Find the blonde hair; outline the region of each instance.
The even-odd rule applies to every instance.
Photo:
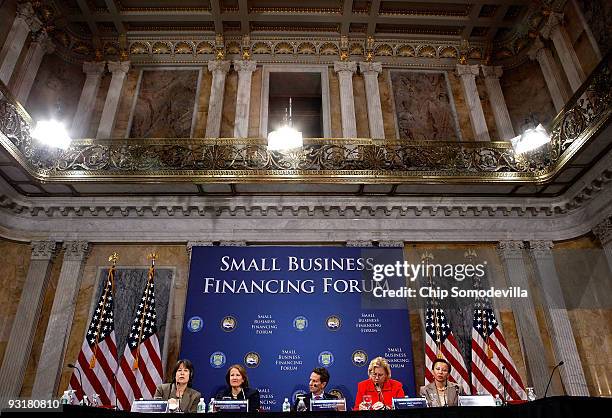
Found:
[[[382,357],[375,357],[370,363],[368,367],[368,374],[371,374],[374,368],[379,367],[383,368],[387,374],[387,378],[391,378],[391,369],[386,359]]]

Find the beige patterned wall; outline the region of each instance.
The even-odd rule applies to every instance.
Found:
[[[84,268],[81,286],[77,299],[73,324],[68,343],[64,362],[64,366],[58,390],[58,394],[67,388],[71,370],[65,368],[68,363],[74,362],[79,352],[88,325],[93,292],[99,275],[99,270],[108,267],[108,256],[115,251],[119,254],[118,266],[147,267],[149,263],[146,258],[147,253],[156,252],[159,256],[156,266],[175,268],[175,272],[172,305],[167,324],[168,339],[166,371],[170,369],[178,357],[182,332],[183,315],[186,297],[189,260],[185,245],[93,245]]]
[[[464,96],[463,90],[460,79],[454,71],[447,72],[455,107],[463,142],[464,141],[474,141],[474,138],[469,117],[469,111]]]
[[[251,97],[249,113],[249,128],[248,132],[249,137],[260,137],[260,117],[262,97],[261,98],[262,90],[262,76],[263,74],[262,67],[257,67],[256,71],[253,73],[251,83]]]
[[[237,97],[237,92],[238,76],[237,72],[232,70],[227,74],[226,78],[223,105],[221,124],[220,137],[228,138],[233,136]]]
[[[530,117],[531,113],[535,116],[537,120],[545,126],[553,119],[556,114],[549,91],[539,65],[536,61],[526,61],[518,67],[505,71],[500,79],[500,83],[514,130],[517,135],[522,132],[525,124],[525,119]]]
[[[59,118],[70,126],[79,100],[85,77],[81,66],[66,62],[57,55],[53,54],[44,57],[34,83],[25,108],[34,119],[54,117]],[[57,113],[59,103],[59,114]]]
[[[117,111],[115,126],[113,130],[112,137],[117,138],[125,138],[127,133],[131,111],[138,86],[138,81],[140,73],[140,68],[130,68],[125,79],[120,101]],[[101,102],[102,106],[99,110],[100,113],[97,119],[96,128],[98,125],[104,105],[105,95]],[[107,84],[105,89],[99,89],[105,92],[109,89]],[[108,77],[108,83],[110,84],[111,77]]]
[[[212,74],[208,71],[203,71],[201,77],[199,99],[196,118],[196,127],[194,133],[194,137],[203,137],[205,136],[209,102],[210,102],[210,93],[212,82]]]
[[[565,18],[565,26],[571,41],[584,71],[587,76],[597,65],[599,61],[584,29],[573,1],[567,1],[563,10]]]
[[[3,256],[2,264],[0,262],[0,363],[1,365],[6,347],[10,334],[17,308],[17,304],[21,294],[29,267],[31,249],[29,244],[19,243],[0,239],[0,252]]]

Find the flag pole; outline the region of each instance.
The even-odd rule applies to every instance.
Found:
[[[108,272],[107,279],[104,290],[102,310],[99,317],[104,317],[106,313],[106,303],[109,297],[108,293],[109,291],[108,284],[109,280],[111,284],[111,295],[114,296],[115,278],[116,263],[119,257],[118,253],[114,252],[108,257],[108,261],[112,263],[110,268]],[[102,325],[102,321],[99,321],[96,331],[95,340],[92,356],[90,360],[89,365],[90,369],[95,369],[97,350],[98,352],[99,338]]]
[[[145,304],[142,310],[140,321],[140,328],[137,346],[136,351],[136,355],[134,361],[133,368],[134,370],[138,369],[138,365],[140,354],[140,347],[142,339],[143,331],[144,331],[143,326],[147,309],[148,309],[148,302],[145,298]],[[153,282],[155,269],[155,262],[159,255],[153,252],[146,257],[151,260],[151,264],[149,268],[146,289],[147,294]]]

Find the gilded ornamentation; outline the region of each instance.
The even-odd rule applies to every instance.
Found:
[[[212,44],[204,41],[197,44],[196,50],[197,54],[210,54],[213,52],[214,48]]]
[[[447,46],[447,47],[440,48],[439,53],[438,55],[442,58],[455,58],[459,55],[456,48],[451,46]]]
[[[131,44],[130,49],[130,53],[131,55],[135,55],[148,54],[149,52],[149,45],[143,42],[135,42]]]
[[[171,44],[164,42],[155,42],[152,46],[152,53],[155,54],[170,54],[171,52]]]
[[[186,42],[179,42],[175,45],[174,50],[175,54],[193,54],[194,50],[192,45]]]
[[[294,52],[293,47],[290,43],[286,42],[280,42],[275,46],[274,53],[277,54],[293,54]]]
[[[322,55],[339,55],[339,48],[334,43],[328,42],[327,43],[323,43],[319,48],[319,54]]]
[[[286,181],[297,177],[306,182],[336,182],[357,181],[363,183],[402,182],[427,176],[430,180],[448,183],[466,181],[526,182],[543,183],[555,176],[585,144],[609,122],[612,111],[612,75],[608,58],[597,67],[550,127],[551,143],[528,155],[516,156],[508,142],[395,141],[307,139],[303,148],[287,154],[268,151],[264,139],[170,139],[88,140],[76,141],[66,150],[54,151],[32,143],[30,132],[31,119],[11,97],[0,82],[0,141],[6,150],[36,178],[45,181],[92,181],[113,179],[156,182],[160,177],[182,181],[217,181],[222,178],[238,181]],[[228,71],[230,61],[209,61],[209,71]],[[128,71],[128,63],[109,63],[109,71]],[[340,66],[353,66],[354,62],[335,62]],[[477,71],[471,66],[464,66],[471,71]]]
[[[271,46],[267,43],[263,42],[257,42],[253,45],[252,52],[256,54],[271,54],[272,50]]]
[[[415,51],[413,47],[409,45],[401,45],[397,50],[397,55],[403,57],[414,57],[415,55]]]
[[[421,47],[417,50],[417,56],[420,57],[431,58],[435,58],[436,56],[436,49],[429,45],[426,45]]]
[[[299,44],[297,49],[297,53],[299,54],[308,55],[312,55],[316,54],[316,47],[313,43],[309,42],[304,42],[300,44]]]
[[[227,53],[232,54],[239,54],[241,49],[240,50],[240,45],[238,42],[234,41],[230,42],[228,42],[226,47]]]
[[[392,56],[393,54],[393,49],[390,45],[386,44],[382,44],[382,45],[377,46],[374,52],[376,56]]]

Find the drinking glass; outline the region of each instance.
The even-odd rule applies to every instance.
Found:
[[[370,410],[372,406],[372,396],[370,395],[364,395],[363,398],[363,402],[366,409]]]

